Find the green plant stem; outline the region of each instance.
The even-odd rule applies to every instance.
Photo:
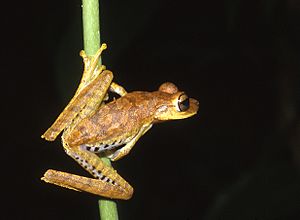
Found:
[[[98,0],[82,0],[82,13],[83,29],[83,33],[84,49],[87,55],[94,55],[99,48],[100,46],[100,23],[99,8],[99,4]]]
[[[94,55],[100,46],[100,27],[99,4],[98,0],[82,0],[82,11],[83,29],[84,49],[87,55]],[[99,207],[100,215],[101,220],[118,220],[118,215],[117,206],[115,202],[111,200],[105,199],[100,199],[98,203],[99,203]],[[110,160],[107,158],[100,158],[110,167]],[[99,65],[102,64],[101,60],[100,58]]]
[[[102,199],[98,201],[99,208],[100,212],[100,216],[101,220],[118,220],[118,215],[117,206],[115,202],[111,200],[107,199]],[[111,166],[111,163],[109,159],[104,157],[102,157],[103,162],[109,166]]]

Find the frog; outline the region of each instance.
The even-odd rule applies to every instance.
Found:
[[[94,56],[88,56],[83,50],[79,53],[83,60],[84,66],[82,78],[73,98],[54,122],[41,137],[48,141],[54,141],[61,132],[61,138],[64,151],[95,178],[91,178],[51,169],[47,170],[41,179],[46,182],[78,191],[83,191],[107,198],[128,200],[133,196],[133,187],[124,179],[119,175],[115,169],[105,163],[100,159],[99,155],[104,155],[112,161],[116,161],[122,158],[128,154],[139,139],[155,124],[166,121],[189,118],[197,113],[199,106],[199,102],[195,99],[188,97],[184,91],[180,91],[175,84],[168,82],[161,84],[158,90],[150,92],[146,91],[136,91],[128,92],[120,85],[113,81],[113,73],[103,65],[99,65],[99,60],[103,51],[108,47],[103,43]],[[112,93],[118,96],[109,101],[109,93]]]

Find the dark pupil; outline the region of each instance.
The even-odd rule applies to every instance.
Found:
[[[179,109],[182,111],[186,111],[189,107],[189,98],[186,98],[186,99],[180,102],[179,105]]]

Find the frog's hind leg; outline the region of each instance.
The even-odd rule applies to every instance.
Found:
[[[109,198],[124,199],[130,199],[133,193],[133,189],[113,168],[106,165],[104,163],[98,156],[93,153],[86,151],[80,149],[80,147],[69,147],[65,145],[65,150],[67,154],[77,161],[83,168],[93,175],[96,179],[89,178],[75,175],[58,171],[48,170],[42,179],[47,182],[68,188],[91,193]]]
[[[90,193],[108,198],[115,199],[120,199],[127,200],[131,198],[133,190],[130,192],[126,192],[120,188],[114,186],[114,187],[109,186],[110,183],[106,183],[105,180],[95,179],[81,176],[60,171],[49,169],[45,173],[41,179],[46,182],[49,183],[77,191],[82,191]]]

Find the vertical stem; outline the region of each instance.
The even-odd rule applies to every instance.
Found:
[[[82,0],[82,11],[83,29],[84,49],[87,55],[94,55],[100,46],[100,27],[99,4],[98,0]],[[117,206],[115,202],[111,200],[105,199],[100,199],[99,202],[99,208],[101,220],[118,220],[118,215]],[[101,159],[109,166],[111,165],[109,159],[105,158]],[[99,59],[99,64],[102,65],[101,59]]]
[[[94,55],[99,48],[100,46],[100,23],[99,8],[99,4],[98,0],[82,0],[82,13],[83,27],[83,31],[84,49],[87,55]]]
[[[117,205],[114,201],[106,199],[100,199],[98,202],[99,207],[100,215],[101,220],[118,220],[118,216]],[[110,160],[108,158],[102,157],[104,158],[101,158],[106,165],[111,166]]]

